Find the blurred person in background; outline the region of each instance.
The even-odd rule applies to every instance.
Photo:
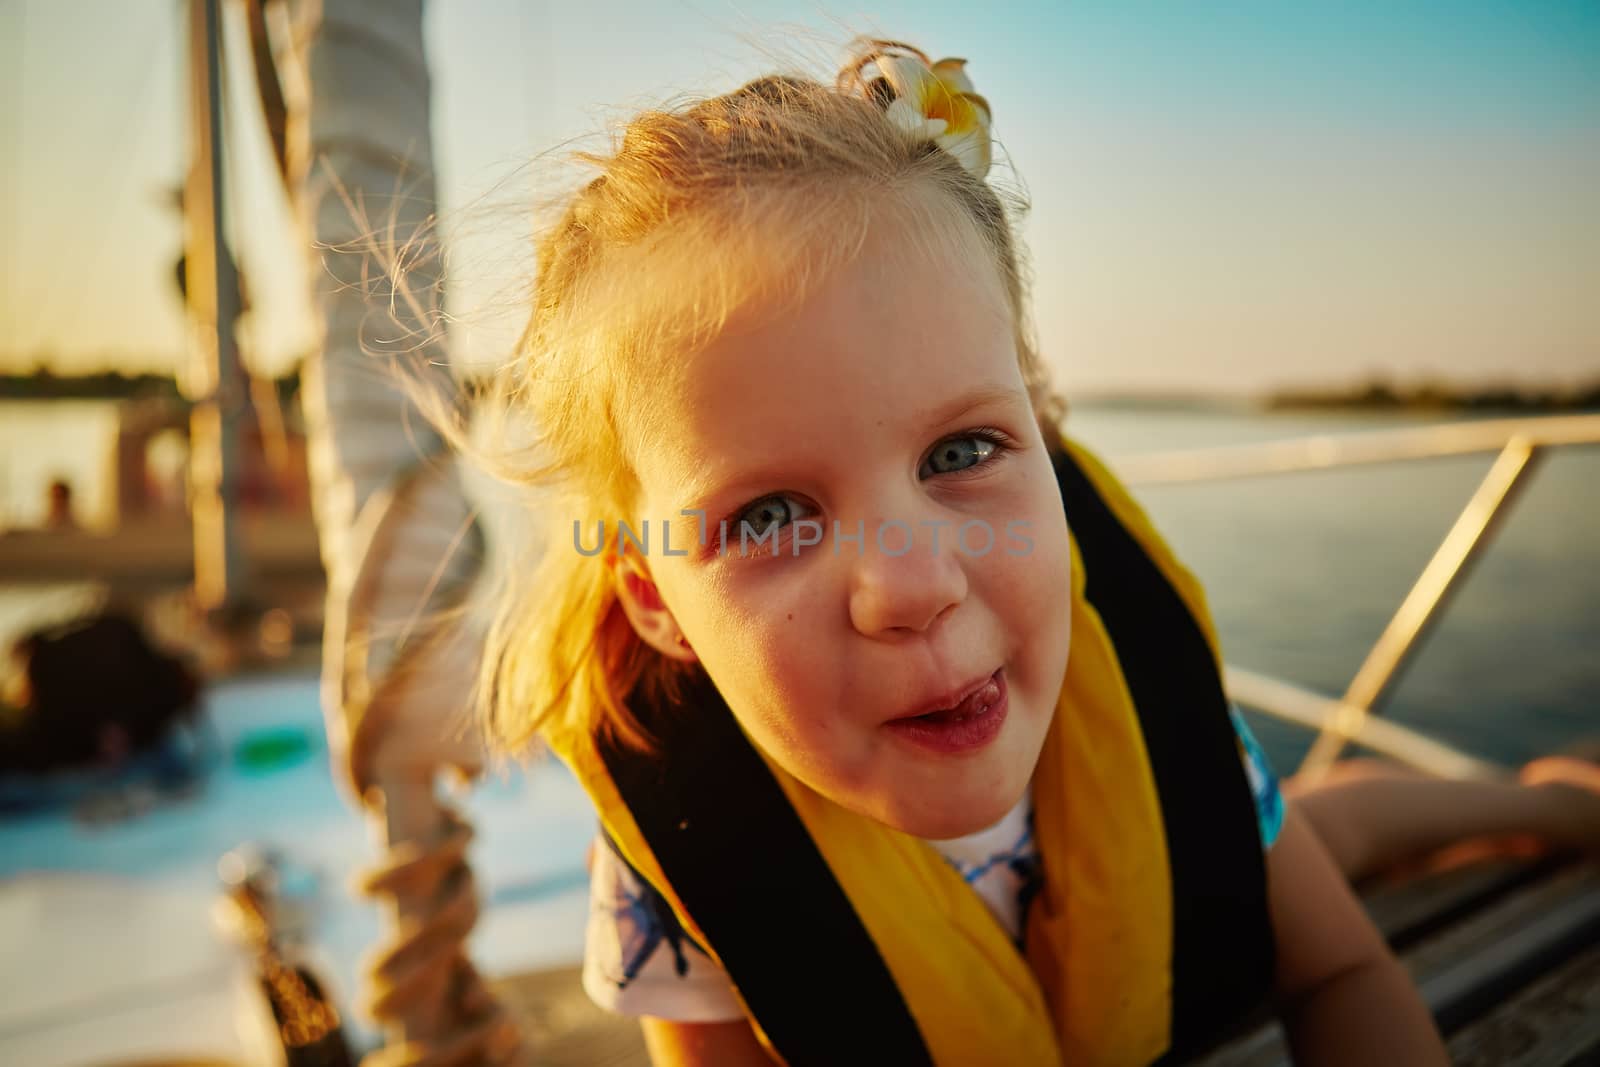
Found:
[[[15,642],[11,655],[18,669],[7,697],[8,708],[0,723],[0,813],[10,814],[82,801],[131,785],[152,787],[157,794],[186,794],[203,773],[209,746],[202,715],[200,679],[186,663],[153,645],[138,622],[124,614],[108,610],[89,617],[33,631]]]

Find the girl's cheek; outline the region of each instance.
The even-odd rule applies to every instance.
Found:
[[[1039,517],[1037,521],[1012,529],[1005,550],[1009,555],[1005,577],[1012,595],[1028,608],[1028,614],[1037,619],[1051,616],[1052,609],[1065,603],[1070,588],[1071,558],[1067,528],[1058,511]]]

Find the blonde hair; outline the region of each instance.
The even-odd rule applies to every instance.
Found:
[[[589,716],[580,725],[649,749],[652,731],[627,708],[631,695],[671,702],[689,670],[640,641],[620,610],[606,556],[623,550],[614,537],[600,555],[584,555],[564,543],[573,519],[638,522],[637,450],[653,417],[654,376],[716,336],[733,311],[754,306],[794,305],[861,247],[869,220],[896,212],[919,247],[937,243],[992,260],[1009,307],[1023,377],[1041,424],[1052,424],[1062,412],[1032,341],[1026,305],[1026,283],[1013,226],[1027,205],[1020,193],[1006,199],[928,139],[917,140],[889,122],[860,73],[864,59],[885,42],[857,41],[853,60],[831,86],[796,76],[766,76],[727,94],[641,114],[628,123],[613,155],[579,154],[601,172],[573,197],[537,247],[537,285],[532,314],[515,353],[479,398],[498,472],[519,485],[538,488],[539,512],[549,521],[531,545],[540,554],[530,573],[515,574],[488,635],[480,687],[491,735],[501,746],[520,750],[555,715]],[[519,430],[528,444],[512,447]]]

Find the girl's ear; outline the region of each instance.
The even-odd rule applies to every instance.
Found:
[[[611,572],[619,601],[630,624],[641,640],[669,658],[688,663],[696,662],[697,658],[649,575],[647,566],[638,556],[622,555],[610,558]]]

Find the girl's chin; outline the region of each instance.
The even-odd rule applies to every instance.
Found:
[[[963,808],[938,817],[918,820],[916,826],[903,828],[903,832],[928,840],[949,840],[964,837],[992,827],[1001,821],[1014,806],[1015,802],[982,809],[974,808]]]
[[[939,797],[933,806],[922,804],[907,808],[895,808],[879,812],[865,812],[891,828],[915,837],[931,840],[948,840],[963,837],[989,828],[1000,822],[1022,798],[1021,789],[1013,796],[994,790],[987,790],[980,796],[947,793]]]

